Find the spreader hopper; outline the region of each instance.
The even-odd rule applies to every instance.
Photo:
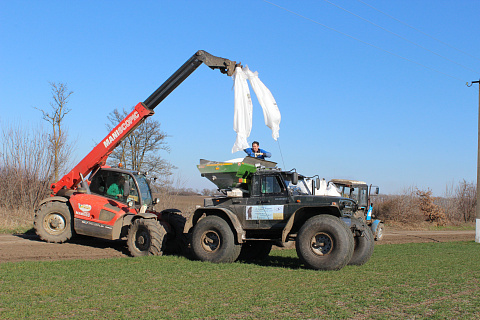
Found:
[[[205,177],[215,184],[220,189],[226,189],[239,188],[243,184],[249,183],[249,176],[257,171],[258,167],[272,168],[276,166],[275,162],[268,161],[250,157],[246,157],[243,159],[238,159],[222,162],[212,161],[201,159],[200,163],[197,167],[203,177]]]

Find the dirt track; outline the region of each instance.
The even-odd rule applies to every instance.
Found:
[[[126,246],[125,241],[110,241],[86,237],[78,237],[67,243],[59,244],[46,243],[39,240],[37,236],[33,235],[0,235],[0,263],[5,262],[16,262],[20,261],[82,259],[98,259],[114,257],[128,257],[128,252]],[[376,245],[405,243],[416,242],[437,242],[460,241],[474,241],[475,235],[475,230],[465,231],[386,231],[383,241],[376,242]]]

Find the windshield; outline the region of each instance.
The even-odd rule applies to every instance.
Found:
[[[352,187],[344,186],[343,189],[342,196],[345,197],[349,198],[355,201],[356,201],[359,206],[366,206],[368,201],[368,198],[367,187],[361,186],[362,187],[355,186],[357,187]]]
[[[148,206],[152,205],[152,197],[150,188],[148,184],[145,176],[141,174],[135,174],[135,177],[137,181],[142,201],[143,204]]]
[[[304,179],[299,178],[298,183],[294,186],[291,182],[291,175],[287,175],[289,176],[284,177],[286,186],[287,186],[288,190],[290,190],[292,195],[311,195],[311,193]]]

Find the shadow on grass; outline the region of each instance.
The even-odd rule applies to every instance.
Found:
[[[292,269],[307,269],[302,263],[299,258],[286,257],[276,256],[272,255],[262,260],[256,260],[246,261],[240,260],[239,263],[250,264],[268,267],[274,267],[279,268],[277,267]]]

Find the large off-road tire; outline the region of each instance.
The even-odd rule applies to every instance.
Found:
[[[70,239],[73,235],[72,214],[67,203],[52,201],[44,204],[36,211],[34,219],[34,227],[37,235],[44,241],[56,243],[62,243]]]
[[[298,233],[296,241],[296,251],[301,261],[309,268],[320,270],[338,270],[344,267],[350,260],[352,256],[354,248],[354,243],[353,236],[346,224],[336,217],[328,215],[319,215],[308,219],[301,228]]]
[[[272,248],[272,242],[268,241],[247,241],[242,244],[241,251],[238,260],[246,261],[257,260],[262,260],[267,258]]]
[[[379,223],[379,226],[378,224],[377,229],[375,235],[375,240],[377,241],[381,241],[384,235],[384,223]]]
[[[166,222],[171,226],[172,232],[167,233],[167,237],[166,248],[165,253],[170,254],[174,254],[187,255],[188,249],[188,240],[187,235],[183,233],[186,220],[187,219],[180,214],[175,212],[162,212],[162,219]]]
[[[207,216],[199,221],[193,228],[192,241],[192,246],[193,252],[196,258],[202,261],[208,261],[216,263],[225,263],[234,262],[239,256],[241,248],[241,244],[236,244],[232,230],[225,220],[217,216]]]
[[[369,260],[372,255],[374,251],[374,237],[370,227],[366,226],[362,236],[354,236],[354,252],[348,264],[351,265],[363,265]]]
[[[127,245],[130,253],[133,257],[152,255],[162,255],[165,249],[165,242],[166,231],[163,225],[155,219],[147,219],[139,218],[133,222],[129,229],[127,237]]]

